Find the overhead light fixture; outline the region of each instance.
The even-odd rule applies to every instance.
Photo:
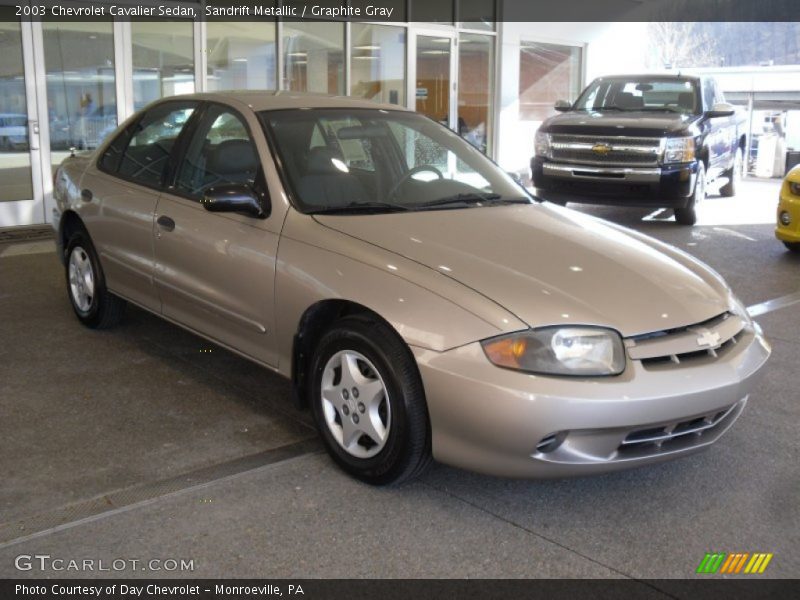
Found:
[[[380,46],[376,45],[358,45],[360,46],[355,46],[352,48],[359,50],[376,50],[380,49]]]
[[[307,52],[290,52],[286,54],[288,55],[286,56],[295,57],[303,57],[307,56]]]

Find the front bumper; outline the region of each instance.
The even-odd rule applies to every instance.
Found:
[[[784,181],[781,191],[779,204],[777,212],[777,226],[775,232],[777,239],[785,242],[796,243],[800,243],[800,198],[791,193],[788,182]],[[791,221],[789,225],[782,225],[780,218],[783,211],[789,214]]]
[[[478,342],[443,353],[414,348],[426,392],[432,429],[432,448],[435,459],[454,466],[500,476],[545,478],[595,474],[658,462],[694,452],[714,443],[738,418],[771,351],[757,326],[745,329],[738,342],[719,358],[650,368],[630,358],[623,375],[604,378],[573,378],[533,375],[501,369],[488,362]]]
[[[532,180],[538,195],[545,199],[554,201],[651,207],[663,207],[680,208],[685,207],[694,189],[698,164],[694,163],[670,166],[635,167],[613,166],[594,166],[556,162],[535,156],[531,161]]]

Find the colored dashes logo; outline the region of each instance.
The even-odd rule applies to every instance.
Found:
[[[764,572],[773,557],[773,553],[706,553],[703,559],[697,569],[697,574],[760,574]]]

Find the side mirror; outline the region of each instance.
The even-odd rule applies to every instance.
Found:
[[[267,216],[257,194],[253,188],[246,184],[222,184],[207,189],[201,202],[207,211],[214,212],[238,212],[256,218],[263,218]]]
[[[555,110],[561,112],[565,112],[571,110],[573,104],[565,100],[561,99],[562,100],[557,100],[554,106]]]
[[[707,118],[711,118],[728,117],[734,115],[736,110],[734,105],[727,103],[717,103],[713,105],[711,110],[706,113]]]

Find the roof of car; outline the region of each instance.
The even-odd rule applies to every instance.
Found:
[[[698,80],[702,78],[697,75],[678,72],[673,72],[671,73],[653,73],[627,74],[611,75],[599,77],[596,79],[621,79],[634,80],[638,79],[651,80],[688,80]]]
[[[233,100],[246,104],[254,111],[307,108],[362,108],[406,111],[407,109],[398,105],[378,103],[367,99],[343,96],[338,96],[304,92],[280,91],[232,90],[193,94],[179,97],[222,102]]]

